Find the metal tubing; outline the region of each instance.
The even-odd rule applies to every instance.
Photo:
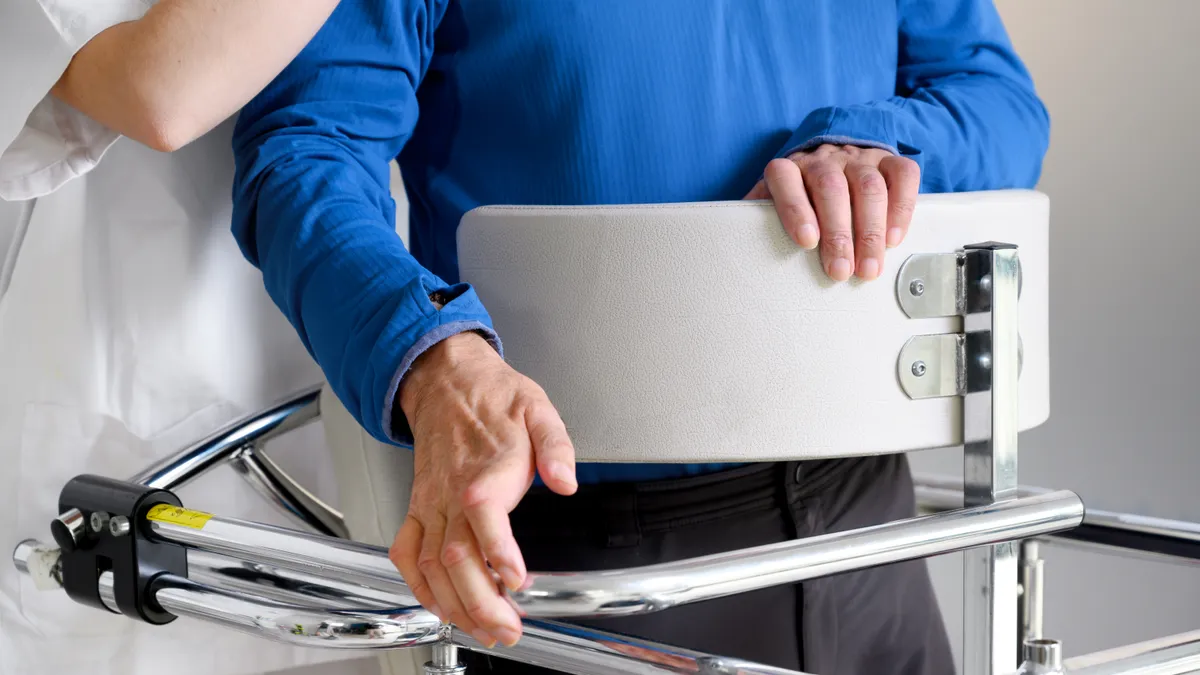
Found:
[[[155,600],[167,611],[269,639],[305,647],[377,650],[389,650],[436,643],[442,627],[436,617],[415,606],[390,607],[371,600],[354,610],[307,606],[315,597],[329,597],[332,588],[309,588],[304,591],[286,590],[286,583],[279,586],[274,600],[233,593],[226,589],[198,584],[190,580],[168,577],[160,579]],[[661,675],[670,673],[728,675],[806,675],[798,672],[664,645],[555,622],[526,620],[522,640],[513,647],[485,647],[457,630],[450,633],[455,644],[468,649],[576,675]],[[112,576],[110,571],[100,577],[101,594],[111,596]],[[201,568],[221,564],[214,558],[198,559]]]
[[[240,475],[264,498],[298,522],[321,534],[347,539],[351,537],[341,514],[307,490],[291,477],[257,445],[238,448],[231,457],[231,466]]]
[[[151,532],[158,537],[189,547],[256,563],[262,563],[323,576],[334,576],[338,579],[400,596],[411,597],[409,590],[387,556],[386,548],[263,524],[213,516],[200,528],[153,521],[146,522]]]
[[[231,558],[198,550],[190,550],[188,554],[188,578],[196,582],[285,602],[318,603],[322,606],[346,609],[365,607],[384,608],[419,604],[411,595],[385,592],[335,578]]]
[[[551,621],[525,620],[521,641],[512,648],[500,647],[486,648],[468,636],[455,631],[455,642],[468,649],[575,675],[658,675],[666,673],[728,675],[806,675],[796,671],[706,654]]]
[[[1021,542],[1021,583],[1019,636],[1022,642],[1043,638],[1044,594],[1044,561],[1040,556],[1038,541],[1031,539]]]
[[[876,526],[676,562],[631,569],[580,573],[530,574],[530,586],[512,596],[528,617],[561,617],[615,616],[648,613],[679,605],[861,569],[1054,532],[1078,525],[1084,508],[1076,494],[1065,491],[1019,500],[894,522]],[[410,593],[383,548],[214,516],[200,528],[150,521],[151,533],[165,540],[231,557],[319,574],[404,596]]]
[[[208,470],[229,460],[238,449],[270,440],[319,418],[319,388],[314,388],[269,409],[234,422],[207,438],[181,451],[154,464],[133,477],[128,481],[160,489],[173,490],[179,489]]]
[[[209,595],[194,596],[188,593],[196,587],[190,583],[180,588],[190,612],[166,597],[159,596],[167,610],[261,635],[261,631],[249,625],[246,615],[276,617],[265,624],[275,630],[282,624],[283,609],[297,609],[296,605],[317,602],[370,608],[368,618],[373,622],[389,613],[376,611],[398,606],[395,600],[410,600],[362,589],[331,578],[310,576],[194,551],[189,553],[190,573],[213,580],[222,587],[237,579],[247,579],[246,586],[232,590],[244,590],[249,596],[262,595],[274,589],[276,604],[220,591],[219,608],[208,607]],[[527,620],[523,640],[512,649],[498,647],[487,649],[463,635],[455,634],[455,641],[464,647],[532,664],[542,665],[578,675],[616,675],[626,673],[660,673],[731,672],[775,674],[787,671],[737,662],[547,621]],[[1200,631],[1070,659],[1069,672],[1087,675],[1179,675],[1200,669]],[[352,648],[396,648],[374,638],[363,640],[353,634],[332,637],[343,642],[339,645],[330,644],[328,636],[313,638],[314,629],[281,636],[287,642],[318,647],[348,646],[346,639],[359,640]],[[35,542],[24,542],[13,554],[19,570],[27,570],[30,557],[45,547]],[[111,572],[100,577],[100,595],[113,608]],[[323,610],[299,607],[308,617],[309,627]],[[343,622],[350,613],[334,614],[336,621]],[[248,577],[244,572],[253,571],[259,578]],[[267,637],[282,639],[279,633]]]
[[[199,619],[271,640],[303,646],[342,649],[396,649],[431,644],[438,640],[439,619],[418,606],[410,606],[387,609],[341,609],[313,607],[258,598],[198,584],[187,579],[166,575],[155,580],[155,598],[161,607],[172,614]]]
[[[1200,523],[1108,511],[1089,507],[1085,509],[1084,521],[1078,528],[1056,534],[1047,540],[1056,545],[1066,544],[1087,549],[1118,553],[1124,552],[1161,561],[1175,562],[1200,560]],[[938,512],[961,508],[963,504],[962,479],[944,476],[919,474],[914,476],[918,505],[927,512]],[[1025,497],[1050,493],[1044,488],[1021,486],[1018,491],[1019,496]]]
[[[1022,664],[1018,675],[1064,675],[1065,671],[1063,667],[1061,643],[1055,640],[1036,638],[1026,638],[1022,644],[1021,655]]]
[[[987,340],[967,339],[966,370],[967,392],[963,402],[964,458],[964,506],[1002,505],[1017,499],[1018,376],[1019,372],[1018,290],[1019,264],[1016,247],[1002,244],[968,247],[966,254],[966,324],[978,314],[988,315]],[[999,675],[1017,669],[1018,581],[1016,542],[1010,540],[966,552],[964,559],[964,675]]]
[[[1066,671],[1074,675],[1179,675],[1200,672],[1200,631],[1193,631],[1165,638],[1157,639],[1070,659],[1065,662]]]

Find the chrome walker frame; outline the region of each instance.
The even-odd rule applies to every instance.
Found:
[[[531,585],[511,597],[525,614],[523,639],[513,648],[484,646],[420,608],[382,548],[351,541],[341,513],[303,488],[264,452],[265,444],[319,418],[319,390],[310,390],[266,411],[245,418],[129,479],[128,484],[163,491],[176,490],[215,467],[227,464],[306,531],[280,528],[205,514],[199,526],[68,508],[55,522],[57,547],[30,539],[17,546],[12,559],[41,588],[63,588],[62,550],[96,537],[144,536],[150,542],[186,547],[186,575],[160,573],[146,589],[147,599],[170,618],[185,616],[282,642],[310,647],[370,650],[433,646],[426,673],[462,673],[456,650],[464,648],[578,675],[660,673],[799,674],[792,671],[596,631],[559,620],[647,613],[684,604],[906,560],[964,550],[964,675],[1007,675],[1013,672],[1164,675],[1200,672],[1200,631],[1063,661],[1060,644],[1041,635],[1045,581],[1038,547],[1046,541],[1185,560],[1200,560],[1200,524],[1086,509],[1076,493],[1022,487],[1017,482],[1018,381],[1022,358],[1017,318],[1021,279],[1016,247],[991,243],[967,247],[955,253],[912,256],[901,270],[897,290],[902,308],[912,317],[961,316],[967,330],[958,334],[914,337],[900,352],[898,375],[910,397],[957,396],[963,397],[964,479],[917,475],[917,497],[924,514],[915,518],[774,545],[626,570],[531,576]],[[100,602],[113,613],[129,613],[117,599],[120,582],[111,570],[97,577]]]

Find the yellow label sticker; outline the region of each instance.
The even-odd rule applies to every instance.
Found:
[[[195,529],[202,529],[214,515],[208,513],[186,509],[166,504],[160,504],[151,508],[147,515],[148,520],[168,523]]]

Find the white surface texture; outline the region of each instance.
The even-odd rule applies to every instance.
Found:
[[[961,443],[961,398],[911,400],[897,380],[897,356],[909,337],[962,331],[962,318],[910,319],[897,301],[896,275],[902,261],[914,253],[950,253],[966,245],[995,239],[1019,245],[1024,277],[1019,319],[1025,354],[1020,390],[1022,429],[1040,425],[1049,415],[1048,292],[1048,199],[1032,191],[1005,191],[922,197],[906,242],[889,252],[883,277],[873,282],[833,283],[821,272],[817,251],[804,251],[789,240],[769,202],[741,202],[603,207],[483,207],[465,215],[458,233],[461,277],[473,284],[492,317],[510,363],[544,387],[568,426],[580,461],[665,462],[776,460],[860,455],[952,446]]]

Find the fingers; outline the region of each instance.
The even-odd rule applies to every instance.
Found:
[[[561,495],[571,495],[577,490],[577,481],[575,475],[575,452],[562,419],[548,400],[543,403],[532,405],[526,410],[526,425],[535,455],[538,472],[549,489]]]
[[[493,582],[482,557],[479,546],[465,517],[451,517],[440,559],[459,598],[467,616],[489,635],[494,635],[507,646],[515,645],[520,637],[520,618]]]
[[[888,207],[886,244],[888,248],[896,247],[902,242],[907,233],[915,208],[916,200],[920,186],[920,169],[916,162],[904,157],[891,156],[883,159],[879,165],[879,170],[888,185]]]
[[[788,160],[776,159],[767,164],[763,179],[747,195],[747,199],[769,198],[773,200],[783,227],[797,244],[805,248],[819,247],[821,263],[826,273],[834,281],[847,281],[853,274],[865,281],[877,279],[883,273],[886,249],[900,245],[906,235],[912,219],[920,184],[920,167],[910,159],[893,155],[882,150],[824,145],[814,150],[793,154]]]
[[[485,559],[497,573],[508,590],[516,591],[524,585],[527,571],[517,543],[512,532],[507,507],[497,499],[499,485],[490,475],[477,480],[465,491],[462,502],[464,516],[472,531]]]
[[[478,641],[490,647],[495,645],[497,639],[480,627],[465,609],[453,582],[442,561],[443,551],[446,541],[445,520],[434,523],[423,523],[424,533],[417,561],[418,569],[429,587],[433,598],[430,604],[422,603],[426,608],[438,615],[441,620],[453,623],[473,636]]]
[[[820,255],[826,274],[836,281],[847,281],[854,272],[853,230],[850,195],[844,164],[833,159],[826,159],[810,163],[803,171],[805,182],[815,208],[820,232]]]
[[[764,181],[759,184],[765,187],[766,196],[773,199],[776,210],[785,230],[796,244],[806,249],[815,248],[819,243],[820,235],[817,216],[810,202],[800,167],[793,161],[785,159],[776,159],[769,163],[764,173]]]
[[[405,520],[396,536],[388,557],[395,566],[419,603],[428,610],[436,615],[443,621],[447,621],[447,616],[437,604],[430,585],[418,567],[418,559],[421,549],[424,531],[419,522],[410,515]]]
[[[860,163],[847,166],[846,170],[852,207],[853,218],[855,269],[860,278],[867,281],[877,279],[883,269],[888,212],[888,187],[882,174],[876,167],[868,163]]]

